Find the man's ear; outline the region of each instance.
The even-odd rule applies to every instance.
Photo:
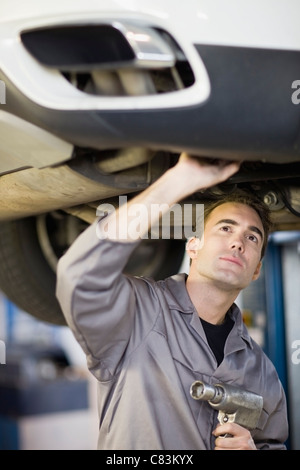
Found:
[[[197,257],[198,251],[200,248],[200,242],[199,238],[195,237],[193,237],[187,241],[186,250],[191,259],[195,259]]]
[[[260,261],[257,266],[253,275],[252,280],[254,281],[258,279],[261,271],[262,263],[261,261]]]

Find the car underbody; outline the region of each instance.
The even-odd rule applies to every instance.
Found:
[[[223,184],[192,195],[186,202],[196,206],[240,188],[246,188],[256,194],[271,208],[275,230],[300,230],[300,171],[299,108],[295,95],[300,74],[300,47],[291,40],[280,47],[272,36],[268,37],[269,44],[240,41],[210,41],[209,35],[195,40],[198,29],[188,31],[184,25],[186,10],[180,6],[182,17],[169,28],[161,16],[154,17],[148,14],[131,15],[129,11],[104,12],[63,15],[45,14],[19,16],[14,13],[1,25],[0,42],[0,83],[4,85],[5,95],[0,108],[0,194],[3,202],[0,211],[0,260],[10,271],[0,273],[0,286],[11,299],[18,301],[22,308],[44,320],[59,324],[64,322],[54,295],[56,266],[58,259],[84,228],[95,220],[98,206],[106,202],[118,208],[120,196],[131,197],[146,188],[175,163],[183,150],[199,158],[234,160],[241,162],[240,170]],[[130,269],[134,273],[158,277],[168,275],[180,267],[184,251],[184,240],[156,240],[145,242]],[[40,297],[35,306],[32,295]],[[25,276],[32,287],[24,284]],[[255,9],[248,13],[255,18]],[[274,31],[277,16],[273,15]],[[289,26],[290,30],[296,27],[293,22]]]

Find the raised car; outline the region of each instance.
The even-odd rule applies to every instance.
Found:
[[[188,202],[194,205],[244,186],[254,192],[271,207],[276,230],[300,230],[300,55],[299,2],[216,0],[186,0],[92,1],[53,0],[49,2],[2,0],[0,22],[0,247],[0,289],[21,308],[39,319],[56,324],[65,324],[55,296],[56,262],[84,228],[95,219],[100,204],[118,205],[120,196],[130,197],[144,189],[174,164],[182,151],[210,159],[238,160],[242,162],[239,172],[222,185],[194,195]],[[172,274],[180,268],[185,252],[184,238],[144,240],[126,269],[130,272],[158,278]]]

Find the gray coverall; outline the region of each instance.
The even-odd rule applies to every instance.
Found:
[[[251,338],[243,322],[239,308],[234,303],[228,313],[235,322],[225,344],[224,358],[219,367],[209,346],[197,313],[190,299],[185,286],[186,274],[178,274],[163,281],[156,282],[150,279],[124,275],[123,270],[137,243],[123,243],[99,239],[96,234],[96,226],[94,223],[79,237],[60,261],[58,268],[57,295],[68,324],[86,355],[88,368],[98,381],[98,401],[100,426],[98,448],[104,450],[190,450],[213,449],[215,437],[211,434],[217,423],[217,412],[205,401],[194,400],[190,395],[190,386],[196,379],[210,383],[223,382],[233,384],[263,396],[264,406],[257,429],[251,433],[258,449],[286,449],[284,443],[288,436],[287,412],[285,394],[274,367],[259,345]]]

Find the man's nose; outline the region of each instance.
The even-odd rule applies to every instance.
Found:
[[[242,237],[236,236],[235,236],[233,240],[231,242],[231,249],[235,249],[239,251],[239,252],[243,252],[244,250],[244,241]]]

